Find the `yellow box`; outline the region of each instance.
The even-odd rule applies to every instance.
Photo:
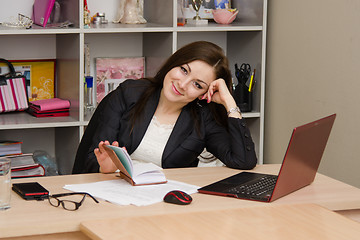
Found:
[[[55,79],[56,59],[47,59],[45,60],[9,60],[13,65],[16,72],[21,72],[25,76],[28,93],[29,101],[54,98],[55,96]],[[9,71],[5,63],[0,63],[1,71],[0,75]]]

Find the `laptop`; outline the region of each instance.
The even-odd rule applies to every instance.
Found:
[[[199,193],[210,194],[264,202],[270,202],[289,194],[312,183],[315,177],[334,122],[337,114],[333,114],[328,116],[301,126],[294,128],[278,175],[274,175],[257,173],[244,171],[224,179],[200,188],[198,190]]]

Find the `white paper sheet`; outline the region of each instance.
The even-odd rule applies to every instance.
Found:
[[[129,183],[122,179],[118,179],[116,180],[103,181],[97,182],[84,184],[80,184],[66,185],[62,188],[72,191],[77,192],[86,192],[90,194],[96,198],[102,199],[115,204],[124,205],[128,205],[132,204],[138,206],[144,206],[153,204],[159,202],[163,201],[163,197],[170,191],[175,190],[180,190],[190,194],[196,193],[199,187],[197,186],[184,183],[172,180],[168,180],[168,182],[164,184],[160,184],[139,186],[133,186],[129,184]]]

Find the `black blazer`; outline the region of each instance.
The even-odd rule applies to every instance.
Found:
[[[185,106],[183,109],[166,144],[162,158],[162,168],[189,167],[195,167],[198,163],[198,157],[205,147],[228,167],[242,169],[251,169],[256,165],[257,160],[252,139],[248,128],[244,119],[228,118],[229,127],[229,131],[215,122],[207,106],[199,107],[200,119],[200,135],[195,129],[189,107]],[[129,154],[133,153],[140,143],[155,112],[160,96],[160,90],[154,95],[150,99],[146,104],[145,109],[140,121],[137,121],[132,132],[129,117],[129,113],[145,89],[149,86],[149,82],[144,80],[128,80],[123,83],[103,100],[98,107],[85,132],[78,151],[73,170],[73,173],[99,172],[99,166],[93,151],[98,145],[100,141],[108,140],[109,142],[118,141],[120,146],[125,146]],[[87,142],[86,146],[82,146],[82,142]],[[88,141],[91,134],[91,145]],[[92,133],[87,135],[88,129]]]

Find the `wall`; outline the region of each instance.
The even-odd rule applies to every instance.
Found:
[[[337,118],[321,163],[319,171],[327,175],[360,188],[360,109],[359,105],[360,101],[360,1],[356,0],[301,0],[269,0],[266,78],[264,163],[281,163],[293,127],[333,113],[337,113]]]

